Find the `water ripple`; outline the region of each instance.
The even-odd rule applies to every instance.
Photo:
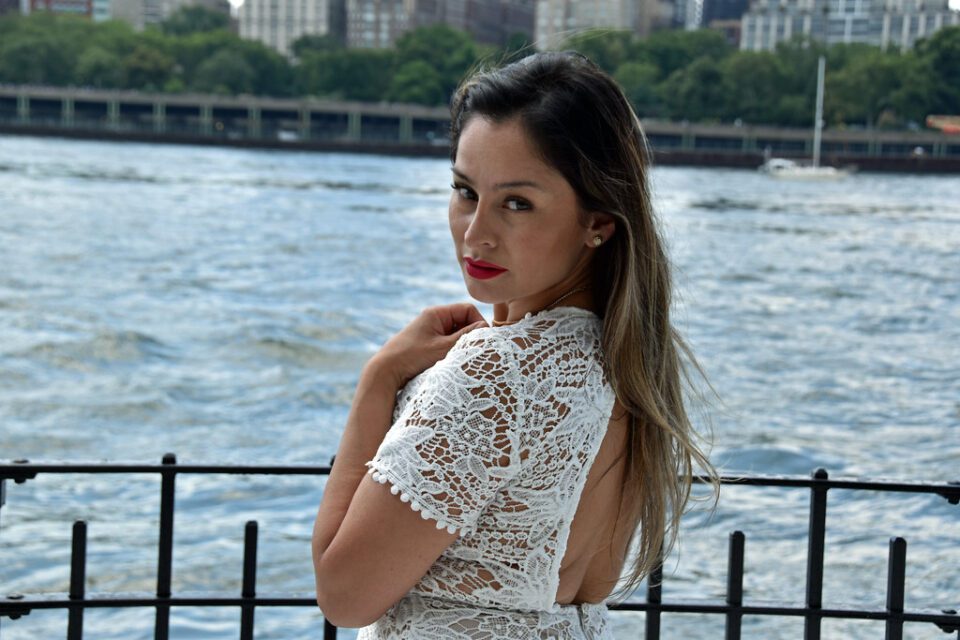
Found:
[[[158,461],[169,450],[183,462],[327,463],[338,445],[359,371],[374,350],[426,306],[467,299],[447,231],[447,161],[0,137],[0,449],[5,457]],[[960,447],[960,278],[960,184],[954,178],[860,174],[838,185],[783,184],[746,171],[656,168],[653,189],[675,265],[679,298],[675,315],[724,402],[709,412],[715,437],[714,459],[732,473],[808,474],[819,466],[838,474],[956,481]],[[150,589],[155,556],[156,483],[153,479],[47,478],[9,487],[0,536],[0,582],[6,589],[65,588],[71,520],[90,520],[90,584],[106,589]],[[178,487],[177,587],[220,589],[237,584],[245,520],[262,522],[261,589],[310,593],[309,529],[324,479],[184,478]],[[882,601],[887,537],[902,534],[911,539],[911,603],[942,604],[960,589],[960,551],[955,543],[956,508],[937,498],[854,496],[831,493],[827,594],[858,603]],[[673,563],[664,591],[694,597],[723,594],[726,535],[735,527],[748,533],[748,595],[766,599],[802,599],[808,492],[728,486],[717,512],[697,511],[687,516],[682,553]],[[264,637],[306,637],[321,627],[316,611],[257,616]],[[148,638],[153,629],[128,612],[105,612],[89,633],[98,638]],[[191,611],[177,621],[185,637],[232,638],[217,612]],[[2,628],[12,640],[63,635],[33,614]],[[752,638],[797,637],[789,622],[744,621]],[[876,629],[851,623],[832,637],[872,638]],[[681,637],[714,637],[695,623],[678,621]],[[619,631],[638,634],[643,619],[614,616]]]

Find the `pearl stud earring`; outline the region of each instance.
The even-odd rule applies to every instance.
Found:
[[[599,247],[603,242],[603,237],[600,235],[595,235],[593,239],[593,243],[595,247]]]

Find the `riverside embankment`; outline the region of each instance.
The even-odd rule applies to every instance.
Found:
[[[383,155],[445,157],[448,110],[414,105],[380,104],[310,99],[283,99],[248,96],[235,97],[195,94],[163,94],[71,88],[0,85],[0,134],[13,134],[106,140],[302,150],[367,152]],[[658,165],[758,168],[766,153],[786,158],[807,158],[812,155],[813,139],[812,130],[750,125],[704,124],[643,120]],[[930,173],[960,173],[960,137],[933,131],[827,130],[823,134],[822,163],[834,166],[854,166],[861,170]]]

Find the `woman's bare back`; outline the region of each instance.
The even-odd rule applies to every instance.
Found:
[[[622,493],[622,476],[625,470],[628,420],[622,405],[616,402],[602,443],[589,473],[573,520],[560,570],[560,579],[556,599],[558,604],[580,604],[586,602],[600,602],[612,592],[623,567],[632,532],[616,521]]]

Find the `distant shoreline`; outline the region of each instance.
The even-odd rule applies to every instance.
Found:
[[[19,127],[0,124],[0,136],[51,137],[77,140],[192,145],[201,146],[289,151],[364,153],[389,156],[446,158],[448,154],[447,146],[374,142],[342,141],[292,141],[257,139],[240,139],[236,140],[172,134],[158,135],[137,133],[62,129],[46,127]],[[960,157],[933,157],[924,155],[907,157],[832,156],[826,154],[822,159],[823,165],[854,168],[858,171],[873,172],[935,174],[960,174]],[[661,166],[681,166],[756,170],[763,162],[763,153],[733,153],[668,150],[653,148],[653,164]]]
[[[3,84],[0,88],[0,134],[127,142],[138,142],[302,151],[367,153],[414,157],[447,157],[448,110],[411,105],[307,99],[282,99],[251,96],[235,97],[195,94],[164,94]],[[774,156],[804,161],[812,156],[812,130],[758,125],[709,124],[646,120],[642,122],[654,155],[654,164],[755,169],[763,163],[765,151]],[[830,129],[823,131],[821,165],[851,167],[863,171],[960,174],[960,137],[933,131],[844,130]]]

